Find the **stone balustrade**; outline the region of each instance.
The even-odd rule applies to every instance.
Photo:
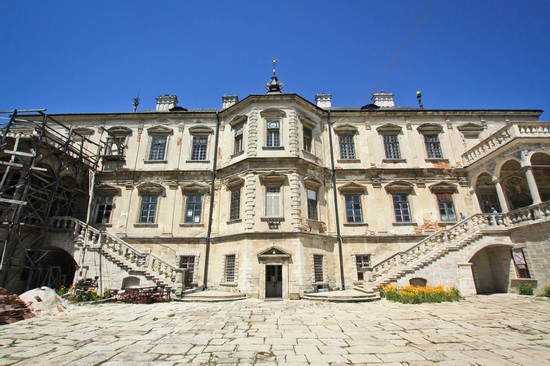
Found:
[[[504,145],[517,138],[525,138],[548,137],[550,136],[550,123],[546,122],[520,122],[509,124],[497,131],[477,145],[467,151],[462,156],[464,166],[475,162]]]

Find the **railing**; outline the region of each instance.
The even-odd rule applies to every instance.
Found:
[[[517,138],[550,137],[550,122],[518,122],[508,124],[466,152],[462,156],[464,165],[471,164],[511,141]]]
[[[61,230],[72,230],[74,238],[79,238],[82,245],[87,245],[96,248],[100,248],[107,251],[124,260],[128,263],[151,274],[167,280],[172,283],[175,283],[181,270],[152,253],[143,252],[133,247],[120,238],[106,232],[102,232],[96,228],[88,225],[88,229],[86,232],[86,224],[83,222],[72,217],[51,217],[51,228]]]
[[[543,220],[550,220],[550,200],[542,203],[522,208],[502,214],[476,214],[446,230],[439,231],[424,239],[414,246],[407,250],[402,252],[398,252],[373,266],[373,280],[377,281],[382,277],[391,273],[395,270],[401,268],[411,265],[422,258],[426,258],[444,248],[452,246],[460,241],[465,239],[482,229],[507,229],[515,226],[532,223]]]

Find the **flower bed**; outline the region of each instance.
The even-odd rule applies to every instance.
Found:
[[[429,286],[417,287],[408,285],[408,286],[399,287],[394,285],[388,285],[379,287],[381,297],[385,298],[390,301],[398,302],[406,304],[433,303],[439,303],[445,301],[458,301],[462,298],[459,291],[454,287],[446,287],[441,285],[435,286]]]

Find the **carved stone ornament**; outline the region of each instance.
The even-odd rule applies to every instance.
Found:
[[[402,129],[400,126],[393,124],[388,123],[376,128],[377,132],[381,135],[397,135],[401,133]]]
[[[156,195],[160,196],[165,197],[165,188],[161,185],[156,183],[152,183],[148,182],[149,183],[144,183],[137,186],[138,191],[140,196],[147,195]]]
[[[259,177],[261,184],[268,186],[281,186],[283,185],[286,178],[286,176],[282,174],[271,171],[271,172],[264,174],[259,175]]]
[[[402,181],[398,181],[387,184],[385,187],[386,191],[390,193],[409,193],[413,192],[414,188],[414,185],[408,182]]]
[[[197,193],[204,194],[208,193],[210,189],[210,186],[204,183],[192,182],[193,183],[188,183],[181,186],[182,193],[185,194]]]
[[[441,133],[443,129],[441,125],[431,123],[428,123],[418,126],[417,131],[422,134],[429,134],[427,135],[433,134],[437,134]]]
[[[353,193],[362,194],[366,194],[367,190],[365,186],[359,184],[354,182],[351,182],[339,187],[338,190],[341,194]]]
[[[457,191],[457,187],[453,184],[446,182],[440,182],[429,186],[430,191],[433,193],[456,193]]]

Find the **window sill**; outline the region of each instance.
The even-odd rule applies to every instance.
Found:
[[[354,226],[361,227],[368,226],[368,223],[364,222],[359,222],[355,223],[344,223],[343,226],[346,227],[356,227]]]
[[[449,163],[449,160],[444,158],[428,158],[424,160],[427,162],[438,163]]]
[[[180,223],[179,226],[182,227],[202,227],[204,226],[203,223]]]
[[[222,282],[221,281],[220,286],[237,287],[237,282]]]
[[[406,163],[406,159],[382,159],[383,163],[394,163],[392,164],[399,163]]]
[[[285,149],[284,146],[275,146],[271,147],[265,146],[261,148],[264,150],[283,150]]]
[[[317,156],[315,155],[310,151],[302,150],[303,155],[308,158],[313,159],[317,159]]]
[[[186,163],[210,163],[210,161],[208,160],[187,160]]]
[[[239,152],[238,152],[231,155],[230,158],[232,158],[232,159],[244,154],[244,150]]]
[[[169,162],[166,160],[144,160],[144,163],[147,164],[166,164]]]
[[[276,221],[280,222],[285,221],[284,217],[262,217],[259,219],[263,222]]]
[[[419,225],[415,222],[395,222],[391,224],[394,226],[415,226]]]
[[[337,159],[337,162],[340,163],[359,163],[362,161],[359,159]]]
[[[242,222],[242,219],[233,219],[235,220],[230,220],[225,223],[229,225],[231,224],[240,223]]]
[[[157,228],[158,226],[158,224],[156,223],[136,223],[135,222],[134,227],[139,228]]]

